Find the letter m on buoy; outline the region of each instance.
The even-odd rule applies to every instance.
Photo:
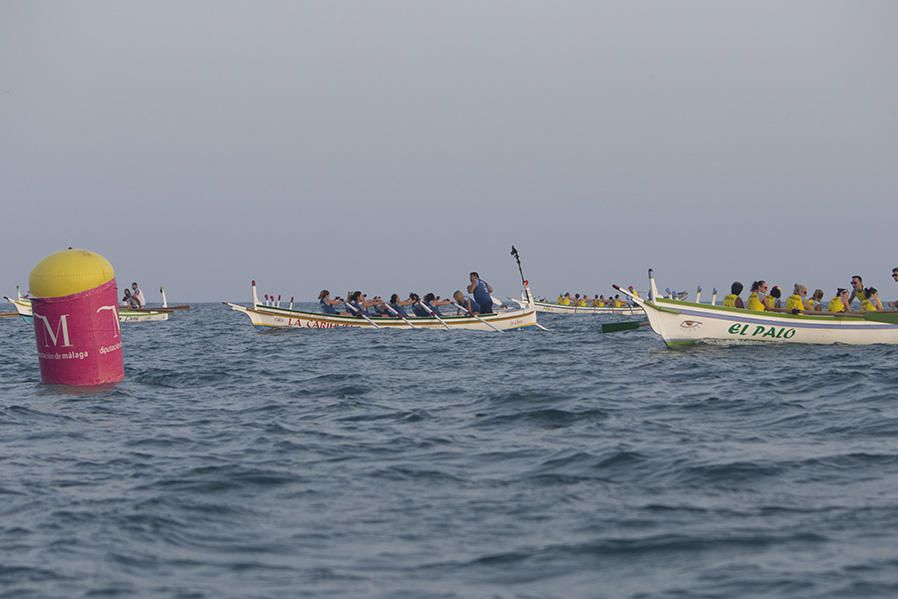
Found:
[[[33,317],[40,320],[43,324],[43,329],[44,347],[50,347],[51,343],[54,347],[59,345],[60,335],[63,342],[61,347],[72,347],[69,336],[69,330],[67,321],[69,314],[65,314],[61,315],[55,329],[51,325],[48,317],[33,312]]]

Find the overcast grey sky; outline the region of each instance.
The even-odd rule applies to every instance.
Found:
[[[449,293],[477,269],[503,296],[518,293],[518,274],[508,251],[514,242],[537,294],[554,295],[560,290],[606,292],[611,281],[645,287],[645,269],[655,267],[662,288],[726,287],[733,278],[831,288],[858,270],[887,297],[898,297],[887,271],[898,262],[895,237],[898,181],[898,1],[646,2],[38,2],[0,1],[0,182],[2,193],[0,288],[8,294],[42,256],[69,245],[96,249],[114,262],[121,283],[136,279],[149,289],[164,281],[175,300],[247,299],[249,280],[256,277],[263,289],[310,298],[321,288]]]

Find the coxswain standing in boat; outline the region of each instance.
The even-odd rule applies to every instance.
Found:
[[[898,282],[898,267],[896,267],[892,269],[892,271],[891,276],[895,282]],[[898,309],[898,301],[892,301],[894,302],[890,302],[889,306],[894,309]]]
[[[345,303],[343,299],[339,297],[334,298],[330,298],[330,291],[325,289],[320,292],[319,297],[319,302],[322,313],[336,315],[341,313],[334,307]]]
[[[138,305],[137,306],[138,309],[143,309],[146,305],[146,301],[144,296],[142,292],[139,287],[137,282],[132,282],[131,287],[131,295]]]
[[[744,287],[742,283],[736,280],[731,286],[731,293],[724,297],[723,304],[724,307],[745,308],[745,306],[741,296]]]
[[[853,275],[850,282],[851,288],[849,303],[846,307],[850,312],[850,305],[856,298],[861,304],[865,298],[864,291],[863,280],[861,275]]]
[[[467,292],[472,295],[474,300],[480,307],[484,314],[493,313],[493,303],[491,295],[494,290],[485,280],[480,279],[479,275],[476,271],[469,274],[470,283],[467,287]]]

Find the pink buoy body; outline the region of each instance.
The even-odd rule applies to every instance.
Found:
[[[62,297],[32,298],[33,321],[42,382],[46,384],[59,384],[83,386],[99,385],[120,382],[124,377],[121,333],[117,303],[118,292],[116,283],[113,279],[97,287]]]

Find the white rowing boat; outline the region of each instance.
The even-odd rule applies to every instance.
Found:
[[[119,321],[123,323],[142,322],[155,322],[168,320],[169,316],[174,309],[184,309],[184,307],[169,308],[167,305],[167,300],[163,291],[163,308],[125,309],[119,309]],[[4,297],[6,301],[13,305],[18,315],[23,318],[26,322],[31,323],[33,319],[31,299],[21,296],[17,289],[17,298]]]
[[[564,314],[573,315],[603,315],[626,316],[638,316],[643,314],[643,309],[638,306],[628,306],[619,308],[609,307],[598,307],[592,306],[580,307],[572,305],[563,305],[547,302],[535,301],[534,305],[538,313]]]
[[[650,326],[664,341],[669,348],[701,342],[720,343],[762,342],[813,344],[833,344],[837,343],[855,345],[878,344],[898,344],[898,312],[836,313],[803,312],[798,314],[750,310],[689,302],[659,297],[653,274],[650,269],[651,294],[647,300],[634,297],[624,289],[614,286],[622,293],[627,295],[645,310]]]
[[[252,281],[252,306],[247,306],[226,302],[224,303],[233,310],[246,315],[254,326],[264,328],[325,329],[349,327],[354,328],[408,329],[448,329],[492,331],[497,330],[508,330],[529,327],[537,327],[536,310],[531,304],[520,309],[502,310],[496,313],[481,315],[477,318],[469,316],[409,317],[408,321],[394,317],[372,317],[368,320],[348,315],[335,315],[284,308],[277,305],[266,305],[259,301],[256,284]]]

